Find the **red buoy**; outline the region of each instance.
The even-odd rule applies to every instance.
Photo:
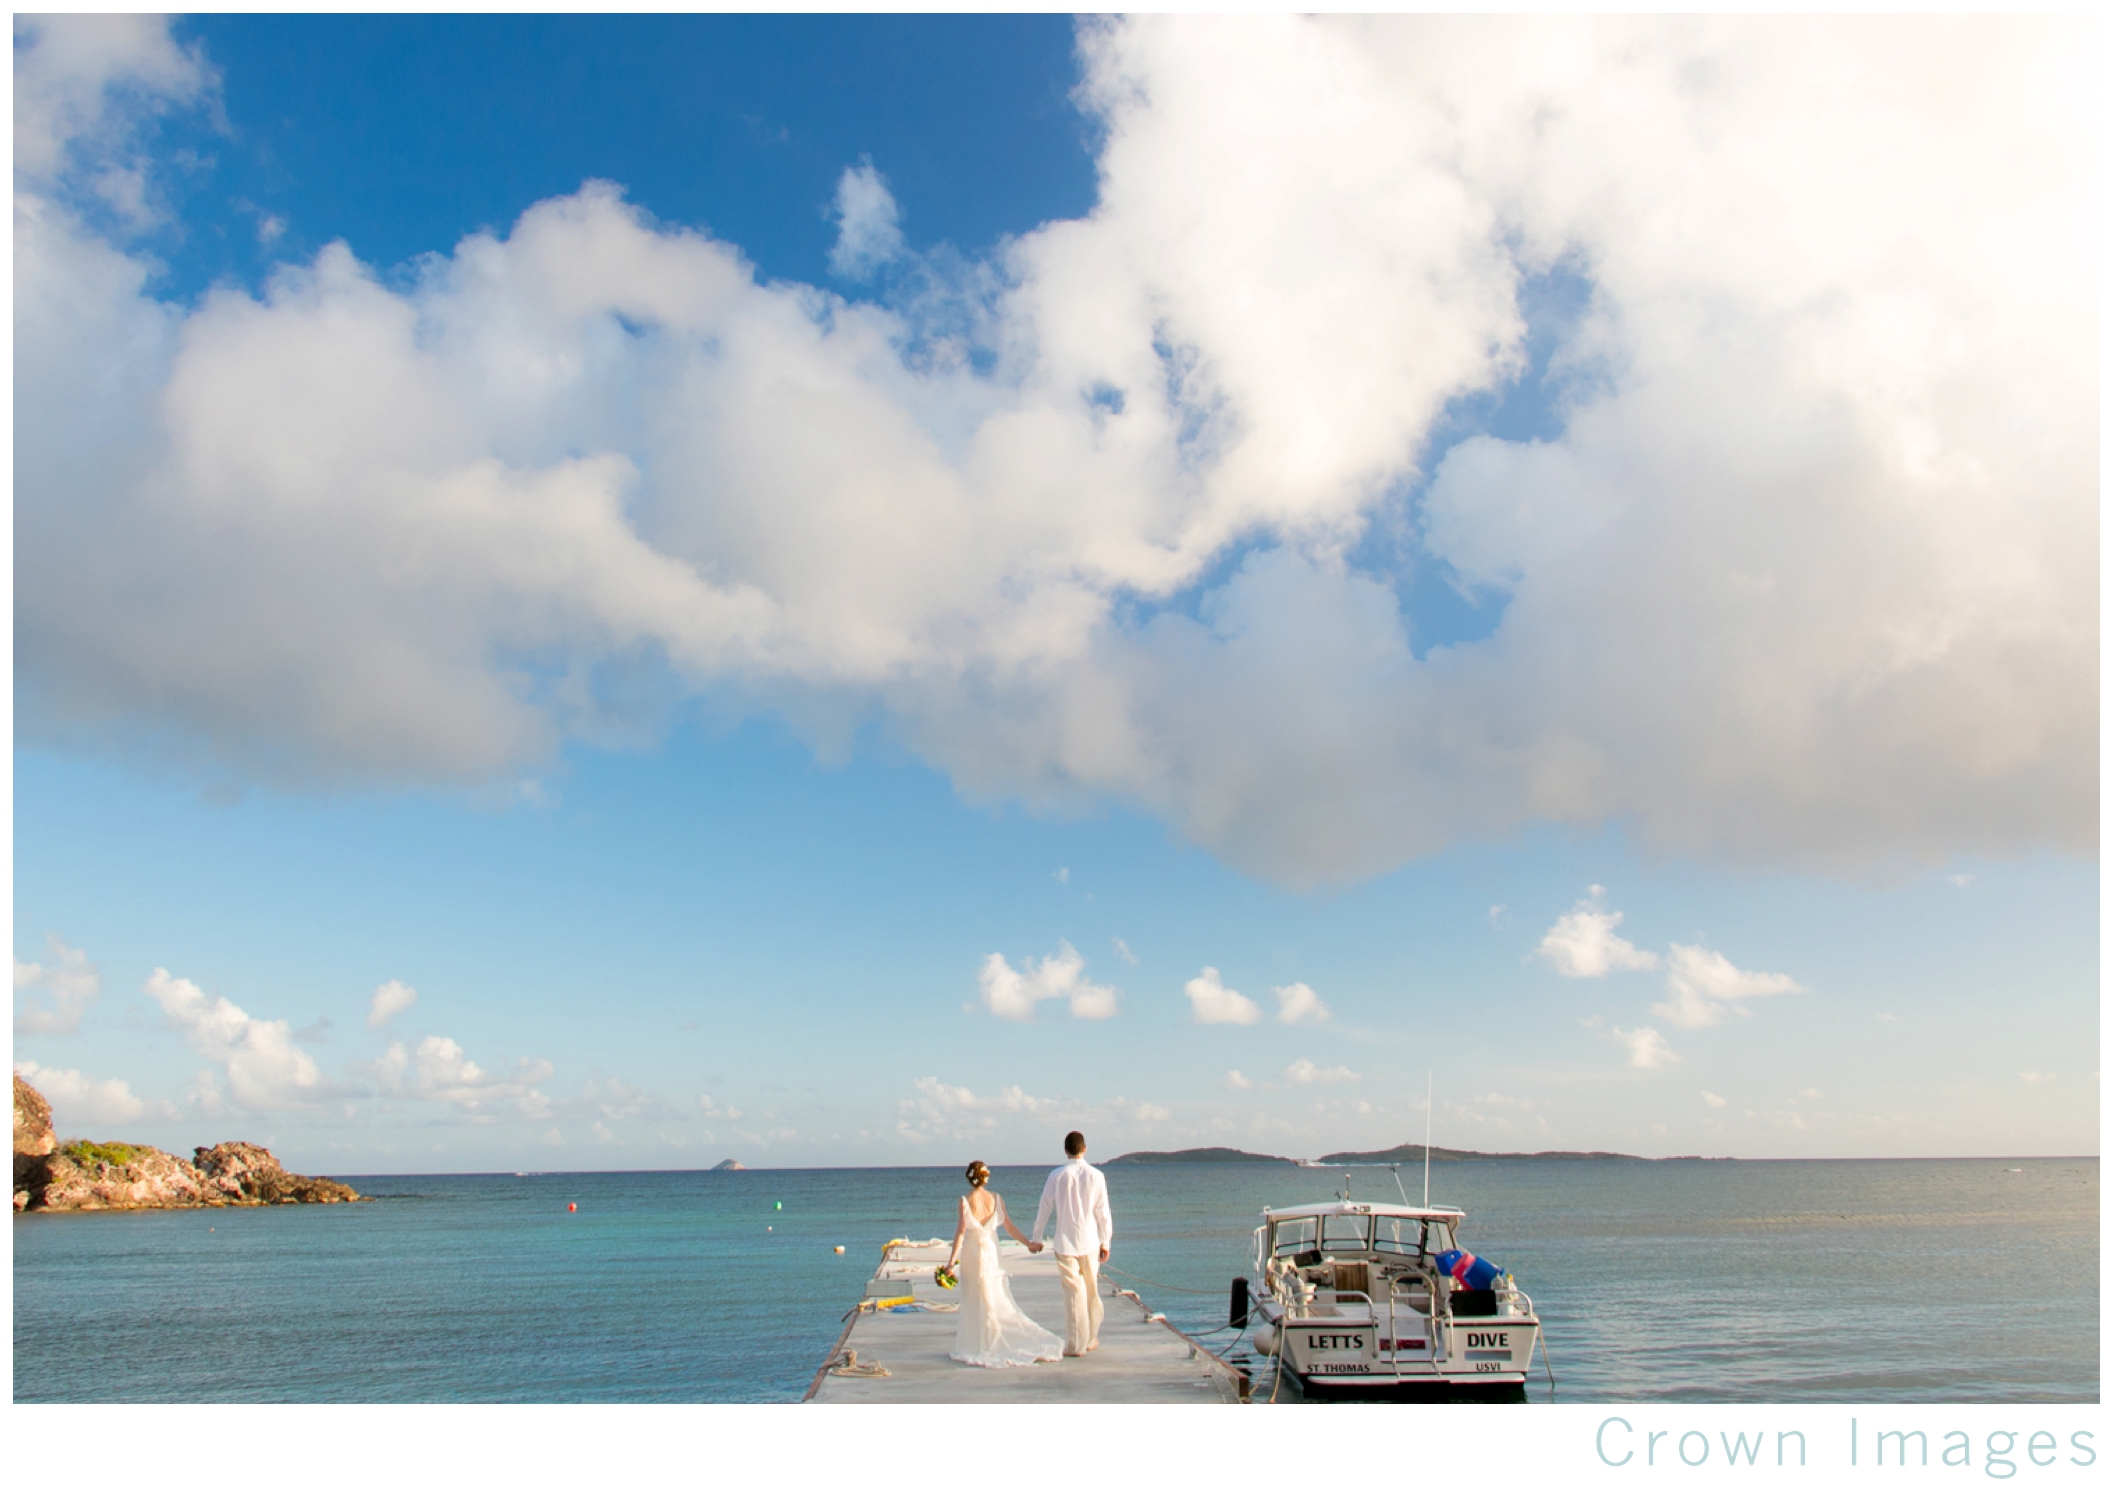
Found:
[[[568,1203],[567,1209],[569,1213],[573,1213],[577,1211],[577,1203]]]

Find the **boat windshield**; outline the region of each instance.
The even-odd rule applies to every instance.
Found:
[[[1280,1221],[1274,1224],[1273,1255],[1288,1257],[1315,1250],[1316,1246],[1316,1218],[1302,1217]]]
[[[1374,1245],[1377,1251],[1399,1253],[1414,1256],[1444,1252],[1455,1247],[1449,1224],[1439,1219],[1395,1218],[1380,1218]]]
[[[1329,1214],[1322,1218],[1320,1247],[1324,1252],[1347,1251],[1363,1251],[1371,1247],[1373,1217],[1366,1215]]]

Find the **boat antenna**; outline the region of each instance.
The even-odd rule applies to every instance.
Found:
[[[1426,1117],[1426,1132],[1424,1148],[1424,1172],[1423,1205],[1428,1207],[1430,1203],[1431,1126],[1432,1118],[1432,1084],[1434,1080],[1434,1072],[1427,1072]]]

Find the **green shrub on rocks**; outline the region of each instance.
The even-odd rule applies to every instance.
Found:
[[[100,1163],[120,1167],[155,1152],[151,1147],[115,1142],[99,1143],[83,1140],[73,1140],[62,1144],[60,1151],[83,1169],[89,1169]]]

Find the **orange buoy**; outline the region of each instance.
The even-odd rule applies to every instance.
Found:
[[[577,1211],[577,1203],[568,1203],[568,1213],[573,1213]]]

